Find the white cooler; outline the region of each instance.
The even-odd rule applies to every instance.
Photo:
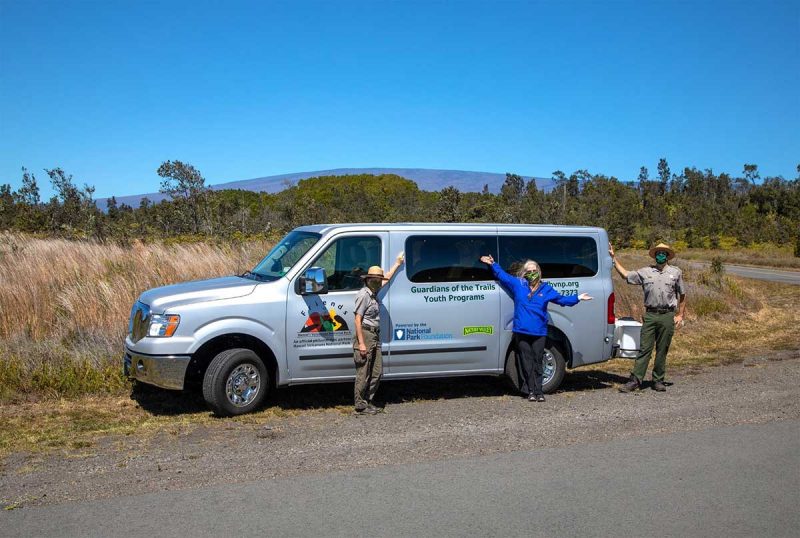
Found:
[[[615,357],[622,358],[636,358],[639,352],[640,346],[640,336],[642,324],[632,318],[618,318],[615,322],[614,341]]]

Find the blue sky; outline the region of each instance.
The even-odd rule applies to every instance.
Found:
[[[275,174],[342,167],[417,167],[506,172],[548,177],[556,168],[569,172],[582,168],[632,180],[644,164],[654,177],[659,157],[667,157],[674,172],[688,165],[739,174],[745,161],[758,164],[762,174],[795,178],[800,155],[800,0],[779,2],[284,2],[115,2],[0,0],[0,182],[19,186],[22,165],[35,172],[42,187],[48,185],[43,169],[60,166],[75,176],[76,183],[96,185],[96,197],[157,191],[157,167],[165,159],[180,159],[196,165],[211,184]]]

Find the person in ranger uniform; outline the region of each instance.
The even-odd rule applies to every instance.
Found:
[[[366,274],[361,276],[365,285],[358,292],[355,299],[355,331],[353,337],[354,361],[356,368],[356,376],[354,390],[354,401],[356,414],[377,414],[380,410],[374,406],[373,399],[377,391],[382,373],[382,361],[380,337],[380,301],[377,296],[378,292],[392,277],[398,268],[402,265],[404,258],[403,251],[397,257],[395,264],[385,275],[382,268],[378,266],[370,266]]]
[[[667,263],[675,257],[674,250],[663,242],[650,249],[649,255],[655,259],[655,264],[635,271],[627,271],[615,257],[613,246],[609,244],[609,251],[617,271],[629,284],[642,286],[644,294],[645,313],[641,330],[640,352],[635,361],[630,380],[618,389],[622,392],[629,392],[640,389],[648,367],[653,348],[656,347],[656,357],[652,371],[653,389],[662,392],[666,390],[664,382],[665,377],[667,353],[676,327],[682,325],[685,308],[685,287],[681,270]]]

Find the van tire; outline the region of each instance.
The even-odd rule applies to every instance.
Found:
[[[203,379],[203,397],[216,416],[231,416],[245,414],[251,412],[259,407],[265,399],[270,391],[272,384],[269,373],[262,360],[253,350],[245,348],[232,348],[218,353],[208,366]]]
[[[557,390],[563,381],[566,371],[566,363],[560,350],[555,344],[548,343],[545,348],[545,354],[550,353],[553,359],[554,365],[554,372],[549,381],[545,382],[543,385],[543,393],[550,394]]]
[[[560,349],[554,344],[548,341],[545,347],[545,354],[549,353],[552,356],[554,365],[554,372],[550,379],[545,381],[543,385],[543,392],[547,394],[555,392],[563,381],[566,371],[566,364]],[[505,376],[511,388],[514,392],[519,393],[521,384],[517,366],[516,353],[513,345],[507,355],[505,367]]]

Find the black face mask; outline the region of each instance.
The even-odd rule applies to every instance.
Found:
[[[367,287],[374,293],[376,293],[381,289],[382,285],[381,281],[375,279],[371,279],[367,281]]]

